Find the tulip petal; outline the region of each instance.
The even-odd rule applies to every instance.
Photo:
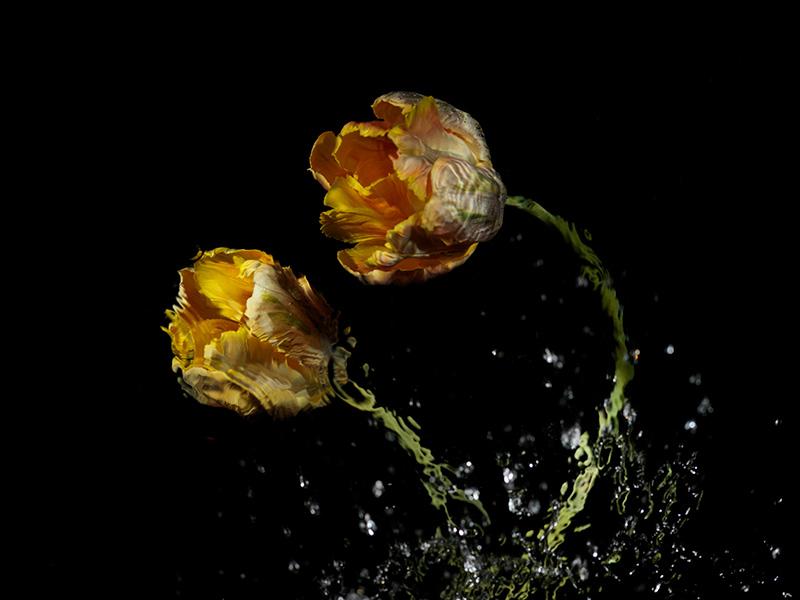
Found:
[[[326,401],[326,390],[318,385],[310,384],[304,374],[288,365],[283,354],[251,334],[243,327],[235,331],[227,332],[206,347],[205,358],[205,366],[217,373],[214,379],[219,380],[219,373],[246,392],[264,408],[273,413],[292,415],[309,406],[318,406]],[[224,401],[229,401],[230,397],[236,398],[240,403],[244,401],[227,390],[229,397]]]
[[[331,349],[331,341],[336,335],[335,320],[327,303],[311,289],[305,278],[297,279],[289,268],[263,265],[254,272],[254,293],[247,303],[246,324],[253,335],[314,371],[325,364]]]
[[[362,185],[367,186],[379,179],[388,176],[392,171],[392,162],[391,155],[396,154],[396,149],[393,143],[388,139],[377,137],[365,137],[358,131],[340,136],[338,145],[334,153],[334,157],[343,170],[352,174]]]
[[[340,133],[342,137],[349,134],[357,133],[364,137],[370,138],[375,137],[385,137],[392,126],[384,121],[372,121],[370,122],[349,122],[343,127]]]
[[[424,208],[425,202],[419,199],[416,194],[410,192],[409,188],[400,178],[397,174],[394,173],[389,176],[376,181],[368,188],[369,198],[379,200],[394,207],[399,211],[399,215],[405,218],[415,213],[420,211]]]
[[[421,282],[440,274],[446,273],[465,262],[477,247],[477,243],[466,246],[460,246],[429,255],[424,254],[410,257],[396,253],[384,246],[363,244],[339,252],[337,257],[344,268],[367,283],[376,284]]]
[[[310,165],[311,171],[316,180],[327,190],[332,186],[337,177],[344,177],[346,172],[338,163],[334,157],[334,153],[338,142],[338,138],[334,133],[329,131],[320,135],[313,146],[310,157]]]
[[[329,207],[342,212],[360,214],[386,224],[387,229],[404,218],[403,213],[384,198],[375,196],[355,179],[348,177],[338,179],[326,195],[324,202]]]
[[[183,377],[185,382],[184,389],[200,403],[210,406],[229,409],[245,416],[249,415],[261,409],[261,404],[247,391],[229,379],[225,374],[201,367],[193,367],[183,371]]]
[[[374,114],[379,118],[384,120],[388,125],[393,126],[403,122],[405,116],[424,96],[414,92],[393,92],[383,95],[376,99],[372,106]]]
[[[372,242],[382,242],[385,237],[387,229],[385,225],[367,216],[354,213],[347,213],[334,210],[324,212],[320,216],[321,230],[327,236],[347,243]]]
[[[199,291],[213,306],[217,308],[222,316],[237,322],[243,317],[247,300],[251,296],[253,289],[253,281],[241,276],[241,258],[225,254],[209,257],[203,257],[194,264],[194,276]]]
[[[458,243],[485,241],[492,238],[501,227],[506,196],[505,188],[492,170],[478,167],[464,160],[448,157],[440,157],[434,164],[431,171],[431,197],[421,213],[420,224],[431,235]]]

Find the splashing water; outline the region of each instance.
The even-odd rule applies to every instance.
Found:
[[[628,350],[620,304],[607,270],[573,225],[523,197],[509,197],[508,205],[519,208],[557,231],[581,262],[578,287],[588,287],[598,293],[602,309],[610,323],[614,349],[614,370],[607,399],[597,409],[596,429],[581,427],[580,423],[566,424],[560,435],[561,445],[570,451],[573,481],[564,481],[547,505],[542,526],[530,527],[539,515],[549,487],[542,481],[537,492],[525,472],[537,468],[528,455],[535,437],[526,432],[518,438],[518,455],[498,457],[499,479],[507,495],[511,526],[483,529],[491,523],[477,486],[457,487],[447,473],[459,479],[471,476],[474,464],[456,469],[435,463],[432,452],[421,445],[417,423],[376,405],[375,394],[351,381],[359,400],[337,383],[338,396],[351,406],[369,413],[396,435],[398,443],[424,468],[422,482],[434,506],[445,511],[448,527],[430,537],[419,533],[415,547],[401,541],[391,546],[388,557],[380,564],[371,591],[376,597],[399,598],[438,597],[451,600],[486,599],[522,600],[534,597],[616,597],[631,590],[661,594],[699,594],[681,575],[702,564],[709,568],[718,561],[682,545],[678,533],[702,500],[695,454],[679,454],[653,471],[635,442],[644,433],[636,428],[636,413],[625,394],[641,352]],[[474,505],[486,520],[480,525],[467,514],[457,524],[448,508],[448,498]],[[543,358],[547,364],[564,368],[564,358],[546,347]],[[707,416],[711,403],[705,398],[696,413]],[[571,400],[572,390],[568,387],[564,395]]]

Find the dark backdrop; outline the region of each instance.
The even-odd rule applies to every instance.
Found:
[[[322,238],[317,228],[323,193],[307,171],[307,155],[317,135],[351,120],[369,120],[372,99],[390,90],[413,90],[439,97],[471,113],[483,125],[495,165],[511,193],[529,196],[592,232],[595,247],[616,279],[633,343],[674,344],[683,366],[673,372],[642,366],[639,376],[662,390],[648,417],[666,438],[682,428],[686,415],[675,378],[699,371],[716,410],[699,444],[706,479],[704,507],[689,529],[690,539],[767,564],[761,550],[765,539],[785,548],[781,532],[788,514],[784,482],[790,471],[786,416],[791,394],[781,386],[788,361],[777,345],[792,324],[784,198],[790,200],[774,183],[784,164],[772,145],[782,130],[783,85],[768,59],[734,50],[679,59],[627,51],[615,56],[536,54],[521,43],[487,57],[486,64],[402,56],[331,48],[305,64],[290,59],[291,46],[264,50],[149,48],[145,42],[107,58],[99,50],[72,62],[52,55],[49,91],[63,101],[41,100],[43,118],[55,140],[49,150],[62,159],[46,189],[63,194],[46,221],[64,251],[57,282],[66,297],[80,297],[63,363],[67,372],[93,370],[96,384],[70,388],[79,400],[55,402],[39,417],[30,452],[38,466],[32,503],[38,515],[32,539],[43,553],[41,582],[60,589],[67,583],[103,578],[125,587],[151,580],[169,595],[177,572],[202,571],[207,552],[202,531],[204,505],[220,501],[200,493],[197,455],[207,437],[256,436],[181,397],[169,368],[169,341],[159,329],[178,289],[176,273],[201,247],[260,247],[311,279],[370,345],[364,356],[422,343],[419,332],[382,331],[381,318],[420,313],[426,326],[435,328],[434,312],[458,290],[480,285],[488,269],[495,290],[484,302],[490,310],[502,311],[506,295],[520,293],[519,273],[502,258],[510,248],[503,232],[462,267],[425,290],[421,286],[392,291],[362,287],[335,263],[336,242]],[[536,237],[539,225],[509,214],[507,229]],[[422,395],[434,372],[424,369],[402,375],[414,380]],[[513,337],[510,331],[476,332],[482,344]],[[91,558],[75,551],[77,540],[89,540]]]

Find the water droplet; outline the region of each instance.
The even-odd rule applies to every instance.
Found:
[[[476,558],[473,554],[468,554],[465,559],[464,564],[464,570],[469,573],[474,574],[478,572],[480,567]]]
[[[623,408],[623,415],[628,422],[631,423],[635,422],[637,415],[636,411],[633,408],[630,403],[626,402]]]
[[[503,469],[503,480],[506,487],[512,487],[517,475],[516,472],[511,469],[507,467]]]
[[[540,513],[541,509],[541,502],[536,499],[532,499],[527,506],[527,510],[530,515],[536,515]]]
[[[377,529],[377,525],[375,521],[371,518],[370,514],[365,512],[359,511],[360,515],[359,528],[362,532],[367,534],[369,536],[374,536]]]
[[[684,429],[689,432],[693,433],[696,431],[697,427],[697,423],[693,419],[689,419],[684,425]]]
[[[712,414],[714,410],[708,397],[704,397],[699,404],[697,408],[698,414],[705,416]]]
[[[456,475],[459,477],[464,477],[469,475],[473,473],[474,469],[474,464],[469,459],[463,464],[456,468]]]
[[[542,358],[549,364],[559,369],[563,368],[564,364],[564,359],[563,355],[559,355],[553,352],[549,348],[545,348]]]
[[[561,442],[563,447],[570,450],[573,450],[577,448],[580,442],[581,432],[580,426],[576,423],[569,428],[563,431],[561,435]]]
[[[383,494],[385,489],[383,482],[380,480],[376,480],[372,488],[372,493],[376,498],[380,498]]]
[[[318,502],[312,499],[307,499],[304,504],[309,513],[313,516],[316,516],[320,514],[320,506]]]
[[[666,354],[671,355],[673,355],[675,351],[674,345],[670,344],[666,346],[665,350]]]
[[[577,557],[572,561],[571,565],[576,571],[579,579],[582,581],[586,581],[589,577],[589,572],[588,567],[585,560],[583,560],[579,557]]]

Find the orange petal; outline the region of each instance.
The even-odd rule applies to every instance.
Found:
[[[378,179],[386,176],[392,172],[392,163],[391,156],[396,154],[396,148],[390,140],[380,137],[365,137],[358,131],[340,136],[340,141],[334,153],[335,159],[344,170],[353,175],[362,185],[367,186]]]
[[[346,174],[334,157],[334,153],[337,145],[337,137],[334,133],[329,131],[320,135],[313,146],[310,157],[310,165],[312,174],[317,180],[326,190],[330,188],[337,177],[341,177]]]
[[[423,281],[447,272],[464,263],[474,251],[478,245],[461,246],[436,254],[407,257],[394,253],[383,245],[371,244],[360,244],[354,248],[340,251],[337,256],[341,265],[353,275],[370,284],[407,283]]]
[[[382,200],[396,208],[404,218],[424,209],[424,204],[394,172],[391,175],[376,181],[369,187],[369,194],[370,198]]]
[[[412,92],[392,92],[383,95],[376,99],[372,106],[374,114],[379,118],[387,122],[388,126],[393,126],[403,122],[406,114],[411,111],[416,104],[424,97],[420,94]]]

